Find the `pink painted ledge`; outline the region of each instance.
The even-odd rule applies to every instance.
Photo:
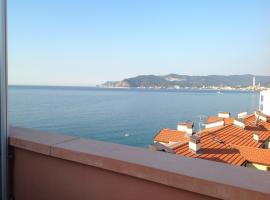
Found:
[[[70,161],[103,169],[162,184],[168,186],[185,190],[213,197],[224,199],[270,199],[270,172],[259,171],[242,167],[236,167],[215,162],[198,159],[193,159],[161,152],[153,152],[149,150],[122,145],[90,140],[82,139],[75,137],[62,135],[50,134],[23,128],[9,127],[9,144],[14,147],[42,154],[56,158],[64,159]]]
[[[50,134],[43,132],[25,128],[9,127],[9,145],[27,150],[42,154],[49,155],[51,154],[51,147],[52,145],[77,139],[76,137],[69,136],[57,134]]]

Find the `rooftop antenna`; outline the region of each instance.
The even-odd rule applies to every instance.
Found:
[[[255,123],[255,125],[256,127],[259,121],[259,116],[256,116]]]
[[[202,129],[203,121],[203,117],[206,117],[204,115],[200,114],[198,115],[199,119],[199,124],[198,122],[199,129],[199,133]]]

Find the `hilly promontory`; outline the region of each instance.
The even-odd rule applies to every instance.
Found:
[[[257,87],[270,87],[270,76],[258,76],[249,74],[243,75],[218,75],[196,76],[185,75],[171,74],[166,75],[142,75],[134,77],[128,78],[118,81],[109,81],[98,86],[98,87],[121,88],[212,88],[219,87],[242,88],[253,87],[253,83],[254,79]]]

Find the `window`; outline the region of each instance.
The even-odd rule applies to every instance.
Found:
[[[264,100],[264,96],[262,94],[261,96],[261,102],[265,101]]]
[[[263,104],[260,104],[260,111],[263,111]]]

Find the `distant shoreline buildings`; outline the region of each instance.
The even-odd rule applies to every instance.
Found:
[[[104,88],[134,88],[157,89],[189,89],[212,90],[225,90],[232,91],[230,90],[239,91],[260,91],[265,90],[270,87],[270,76],[263,76],[243,75],[239,75],[223,76],[219,75],[199,76],[192,76],[184,75],[171,74],[167,75],[142,75],[130,78],[125,79],[120,81],[109,81],[100,85],[97,85],[97,87]],[[255,83],[258,82],[258,84]]]
[[[185,122],[181,122],[177,124],[177,129],[175,130],[165,128],[155,135],[153,144],[148,147],[152,150],[162,151],[192,158],[204,159],[228,164],[238,166],[242,166],[261,170],[270,171],[270,90],[265,90],[260,93],[260,97],[259,110],[251,114],[244,112],[238,113],[238,115],[233,118],[229,112],[219,112],[217,116],[208,116],[204,129],[197,132],[194,131],[194,123],[189,121]]]
[[[256,86],[256,77],[253,77],[253,82],[252,89],[254,90],[258,90],[262,91],[268,89],[265,87],[261,87],[260,81]]]

